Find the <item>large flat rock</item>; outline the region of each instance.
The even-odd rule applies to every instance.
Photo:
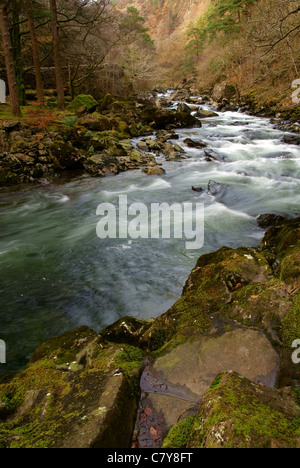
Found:
[[[240,373],[251,380],[262,382],[265,386],[275,387],[279,369],[279,357],[265,336],[261,331],[241,327],[226,332],[219,336],[205,336],[180,345],[162,357],[158,358],[154,364],[154,370],[162,375],[165,380],[171,384],[185,388],[199,397],[203,396],[209,388],[216,375],[222,372],[232,370]]]

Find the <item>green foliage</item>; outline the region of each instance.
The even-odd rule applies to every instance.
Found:
[[[143,41],[144,45],[153,46],[154,42],[151,37],[148,33],[148,29],[144,26],[145,20],[139,13],[135,7],[127,7],[127,13],[120,27],[120,28],[125,34],[138,36]]]
[[[75,128],[78,121],[78,117],[76,116],[66,116],[63,122],[67,127],[71,128]]]
[[[191,68],[192,60],[190,58],[202,53],[205,46],[221,34],[232,37],[232,35],[239,32],[245,16],[247,13],[250,6],[257,2],[257,0],[212,0],[206,14],[200,17],[196,24],[197,25],[191,24],[187,31],[187,38],[186,53],[188,60],[186,69]]]

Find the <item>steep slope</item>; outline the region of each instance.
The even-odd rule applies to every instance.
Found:
[[[236,86],[241,95],[246,95],[255,102],[256,107],[263,106],[273,107],[280,109],[293,108],[297,118],[299,111],[297,103],[292,100],[292,85],[300,76],[299,36],[300,32],[300,8],[296,0],[271,0],[267,3],[263,0],[246,0],[238,2],[213,0],[120,0],[118,8],[125,9],[129,6],[135,7],[145,19],[149,32],[155,41],[157,53],[157,79],[169,86],[181,84],[184,78],[193,79],[195,88],[212,88],[216,84],[225,80]],[[187,59],[186,48],[190,40],[190,61],[188,71],[186,67]],[[187,31],[194,27],[192,34],[188,38]]]

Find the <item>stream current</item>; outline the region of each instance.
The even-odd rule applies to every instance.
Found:
[[[140,171],[126,172],[114,177],[94,178],[85,175],[64,183],[14,189],[0,189],[0,338],[6,342],[7,364],[0,366],[0,373],[18,369],[24,366],[37,346],[49,338],[82,325],[87,325],[97,331],[127,315],[146,319],[159,316],[179,299],[184,285],[199,256],[214,251],[225,245],[232,248],[243,246],[257,246],[265,233],[257,224],[257,215],[270,212],[292,217],[300,215],[300,146],[283,143],[282,138],[286,133],[275,128],[269,119],[251,116],[240,112],[221,112],[219,116],[203,120],[202,128],[175,131],[180,140],[171,141],[180,145],[186,151],[182,160],[166,161],[164,157],[157,157],[167,172],[161,176],[148,176]],[[149,203],[199,202],[205,205],[205,239],[203,249],[186,251],[186,239],[99,239],[96,234],[96,225],[100,218],[96,214],[98,204],[106,202],[118,205],[119,195],[127,195],[129,204],[136,202]],[[205,141],[208,150],[214,150],[224,162],[205,160],[203,150],[190,148],[183,142],[187,138]],[[213,194],[206,189],[210,181],[217,182],[220,189]],[[204,188],[202,192],[194,192],[191,186]]]

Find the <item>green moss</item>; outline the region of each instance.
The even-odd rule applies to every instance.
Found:
[[[290,254],[286,256],[283,260],[281,264],[280,271],[280,276],[281,280],[288,284],[290,284],[299,279],[300,275],[300,256],[299,247],[296,249]]]
[[[97,107],[98,103],[92,96],[88,95],[78,95],[66,108],[70,111],[75,111],[81,108],[85,108],[90,112]]]
[[[177,449],[185,448],[188,443],[189,437],[196,417],[192,416],[185,419],[172,427],[168,434],[163,443],[162,448],[179,448]]]
[[[145,357],[144,353],[141,349],[137,348],[127,345],[123,346],[121,351],[117,357],[115,363],[115,365],[125,372],[129,372],[142,366],[142,362]]]
[[[283,340],[286,347],[291,347],[293,341],[300,338],[300,294],[299,292],[293,305],[289,310],[282,322]]]
[[[220,446],[227,448],[269,448],[273,440],[285,447],[294,448],[296,437],[299,426],[297,420],[291,420],[273,405],[266,404],[260,395],[262,391],[259,387],[243,377],[234,373],[229,376],[225,373],[217,378],[212,387],[203,400],[201,410],[195,421],[190,438],[189,447],[214,447],[216,443]]]

